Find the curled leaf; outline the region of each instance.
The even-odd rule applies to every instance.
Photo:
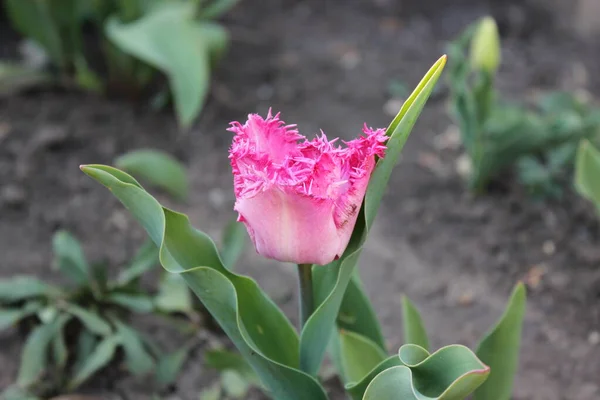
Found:
[[[393,400],[397,399],[410,400],[462,400],[484,382],[489,373],[489,368],[480,361],[470,349],[460,345],[453,345],[442,348],[430,355],[426,350],[416,345],[403,345],[399,352],[399,359],[403,365],[390,367],[379,373],[369,384],[363,396],[363,400]]]

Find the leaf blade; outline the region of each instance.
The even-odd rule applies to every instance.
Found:
[[[76,283],[82,285],[90,284],[90,268],[82,249],[80,242],[72,235],[66,231],[58,231],[53,238],[53,249],[55,257],[55,263],[65,275]]]
[[[298,362],[298,337],[290,322],[253,280],[245,276],[234,274],[223,266],[214,244],[206,234],[193,228],[186,216],[164,208],[151,196],[137,185],[133,179],[126,174],[110,167],[98,165],[82,166],[84,172],[106,186],[130,211],[146,230],[154,242],[161,247],[160,257],[161,263],[166,270],[181,275],[222,327],[244,357],[249,360],[264,384],[274,397],[295,400],[325,400],[326,396],[320,384],[313,378],[297,370]]]
[[[404,336],[404,340],[406,344],[415,344],[429,351],[429,342],[426,330],[418,309],[415,306],[406,296],[402,296],[402,300]]]
[[[96,347],[89,357],[84,361],[79,370],[75,372],[74,376],[69,383],[68,387],[72,390],[76,388],[86,381],[94,374],[107,365],[111,361],[115,354],[117,347],[120,343],[120,337],[117,335],[110,335],[112,336],[105,337]]]
[[[523,319],[525,314],[526,298],[525,286],[520,282],[514,289],[505,311],[495,327],[486,335],[479,345],[476,354],[483,362],[490,366],[492,371],[488,380],[476,391],[474,396],[475,400],[507,400],[511,398],[514,376],[517,370]]]
[[[118,157],[115,161],[115,166],[147,182],[152,185],[164,190],[179,200],[185,200],[188,195],[188,183],[186,169],[178,160],[166,153],[161,151],[150,149],[141,149],[128,152]]]
[[[81,321],[85,328],[94,333],[101,336],[106,336],[112,334],[112,329],[109,323],[100,317],[99,315],[73,304],[68,304],[65,308],[65,310]]]
[[[340,334],[340,342],[341,360],[344,376],[349,383],[358,382],[364,378],[370,371],[386,359],[387,357],[381,348],[367,337],[351,332],[342,331]]]

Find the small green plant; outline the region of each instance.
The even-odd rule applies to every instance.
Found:
[[[554,147],[547,148],[540,152],[526,155],[520,158],[517,163],[517,176],[519,180],[528,190],[531,194],[540,197],[559,197],[563,192],[565,187],[569,187],[579,142],[577,138],[583,137],[587,138],[595,145],[600,145],[600,110],[589,102],[579,98],[576,94],[565,92],[553,92],[544,96],[538,101],[537,108],[544,121],[546,131],[553,137],[572,136],[574,139]]]
[[[13,26],[45,53],[54,71],[55,83],[72,85],[95,92],[109,91],[123,93],[130,97],[137,97],[148,88],[158,70],[167,78],[180,125],[188,128],[200,111],[208,93],[211,72],[228,46],[228,35],[225,29],[213,21],[221,16],[236,4],[238,0],[218,0],[208,1],[186,0],[100,0],[90,1],[68,0],[4,0],[7,13]],[[36,74],[28,67],[17,68],[11,64],[6,64],[1,78],[3,87],[12,87],[11,81],[26,85],[48,82],[48,74],[41,70]],[[104,57],[105,76],[99,75],[102,65],[90,66],[89,37],[84,42],[83,25],[92,25],[94,29],[92,52],[96,47]],[[163,102],[164,93],[159,91],[156,104]]]
[[[450,69],[448,79],[451,95],[452,112],[459,125],[462,142],[471,162],[470,189],[477,193],[484,192],[491,181],[507,168],[517,166],[518,178],[532,193],[545,195],[558,193],[556,185],[560,177],[566,173],[565,168],[573,163],[575,149],[580,138],[598,135],[599,118],[594,110],[577,103],[572,95],[554,94],[543,99],[537,110],[529,109],[525,105],[501,102],[494,86],[497,69],[500,63],[500,40],[494,20],[488,17],[468,27],[463,34],[449,45]]]
[[[149,241],[141,247],[135,256],[120,272],[114,280],[108,279],[104,265],[88,263],[79,242],[65,230],[54,234],[53,245],[55,257],[54,264],[74,285],[69,287],[60,287],[49,284],[30,276],[21,276],[0,280],[0,329],[5,329],[18,324],[27,334],[15,387],[8,393],[28,393],[32,396],[45,396],[74,390],[108,364],[119,358],[122,350],[124,364],[129,372],[136,375],[156,374],[159,382],[165,383],[165,369],[177,369],[169,355],[163,353],[141,333],[128,323],[131,313],[144,314],[161,312],[157,299],[140,286],[140,276],[158,265],[158,248]]]

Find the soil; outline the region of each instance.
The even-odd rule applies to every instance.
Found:
[[[520,3],[464,1],[293,1],[271,0],[260,2],[242,1],[224,21],[232,34],[232,48],[214,78],[211,98],[196,126],[187,134],[179,134],[172,115],[168,111],[158,113],[143,106],[71,92],[41,91],[0,98],[0,277],[30,273],[52,280],[58,279],[51,269],[50,235],[58,229],[68,229],[81,239],[90,259],[108,261],[114,270],[129,257],[145,235],[107,191],[78,171],[82,163],[109,163],[122,152],[143,147],[169,151],[188,164],[192,195],[186,204],[177,204],[159,193],[160,199],[189,214],[194,224],[216,238],[232,216],[233,197],[227,151],[231,136],[225,130],[230,120],[244,120],[247,113],[280,110],[284,119],[309,135],[322,129],[332,137],[351,138],[359,133],[363,123],[384,128],[392,117],[387,110],[396,103],[388,90],[392,80],[401,80],[411,89],[444,50],[445,43],[475,18],[492,12],[499,20],[503,38],[503,62],[498,83],[505,97],[522,98],[539,90],[584,89],[593,95],[600,95],[600,79],[594,72],[600,60],[597,45],[580,41],[557,29],[548,15]],[[592,206],[569,190],[561,200],[534,202],[509,177],[486,195],[475,197],[468,193],[455,165],[462,152],[452,142],[453,121],[447,115],[447,94],[442,81],[415,128],[392,178],[380,214],[361,260],[361,273],[384,326],[391,353],[401,345],[400,296],[405,293],[420,307],[435,347],[457,342],[472,346],[500,315],[513,285],[521,279],[529,285],[529,301],[514,399],[533,400],[588,400],[600,398],[600,227]],[[256,279],[291,316],[295,311],[292,267],[263,260],[248,248],[238,268]],[[202,345],[192,356],[167,399],[192,400],[218,377],[202,365]],[[81,391],[109,399],[151,399],[144,380],[124,378],[93,382]],[[16,373],[23,338],[14,330],[0,334],[0,390],[10,384]],[[172,342],[167,326],[141,321],[146,330],[164,344]],[[332,399],[344,398],[332,383]]]

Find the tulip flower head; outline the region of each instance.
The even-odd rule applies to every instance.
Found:
[[[287,125],[270,111],[265,119],[256,114],[249,115],[246,123],[232,122],[229,131],[235,133],[229,156],[233,172],[236,201],[234,208],[239,214],[238,220],[244,223],[258,253],[266,257],[285,262],[325,265],[341,256],[350,240],[377,156],[384,157],[386,136],[384,129],[363,128],[363,136],[345,143],[346,147],[336,146],[337,139],[329,141],[324,133],[312,140],[308,140],[297,132],[296,125]]]

